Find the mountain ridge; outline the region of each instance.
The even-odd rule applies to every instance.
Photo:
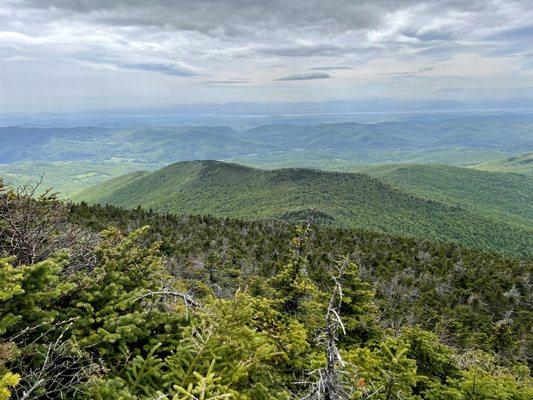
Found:
[[[435,240],[453,241],[465,245],[512,254],[531,255],[533,229],[518,214],[508,221],[495,213],[464,204],[447,202],[437,196],[425,196],[363,173],[332,172],[305,168],[288,168],[276,170],[264,170],[213,160],[176,162],[159,170],[127,175],[83,191],[74,197],[74,201],[85,201],[90,204],[107,204],[127,208],[143,207],[157,212],[181,215],[190,214],[207,214],[219,217],[232,217],[248,219],[274,219],[303,220],[312,211],[329,223],[347,227],[358,227],[376,231],[419,237],[426,236]]]

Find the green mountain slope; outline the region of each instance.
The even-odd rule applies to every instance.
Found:
[[[492,161],[485,162],[477,165],[472,166],[472,168],[488,171],[503,172],[510,172],[528,175],[533,175],[533,153],[527,153],[525,154],[516,156]]]
[[[480,212],[490,214],[496,218],[509,223],[514,223],[531,227],[533,223],[533,178],[515,174],[496,172],[490,172],[444,165],[398,164],[400,165],[385,165],[364,169],[364,172],[410,193],[439,202]]]
[[[300,220],[308,217],[311,213],[321,221],[345,227],[360,227],[371,230],[396,234],[451,241],[479,248],[517,255],[530,255],[533,248],[533,229],[525,223],[521,223],[518,215],[511,222],[497,217],[490,212],[441,201],[409,192],[365,174],[331,172],[303,169],[287,169],[266,171],[215,161],[196,161],[176,163],[154,172],[127,175],[88,189],[75,196],[74,200],[133,208],[140,206],[164,213],[187,214],[210,214],[221,217],[236,217],[250,219],[262,219],[271,218],[291,220]]]
[[[27,161],[10,164],[0,164],[0,175],[6,183],[16,186],[19,186],[42,179],[41,191],[51,188],[56,191],[58,191],[60,196],[66,198],[90,186],[104,182],[111,178],[119,176],[142,169],[149,169],[153,170],[162,167],[155,164],[141,164],[101,162],[103,163],[68,161],[70,162],[58,161],[53,162],[31,161]]]

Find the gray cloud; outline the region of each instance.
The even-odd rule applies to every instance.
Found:
[[[230,79],[226,80],[207,80],[203,82],[207,84],[219,85],[223,85],[240,84],[248,84],[250,81],[247,79],[237,79],[231,80],[233,79]]]
[[[321,71],[325,71],[344,70],[351,70],[355,69],[353,67],[343,66],[324,66],[322,67],[314,67],[310,68],[310,70]]]
[[[19,3],[25,6],[54,13],[59,17],[74,17],[97,23],[115,26],[133,26],[158,27],[167,30],[177,30],[192,31],[215,36],[238,37],[249,37],[271,35],[277,32],[298,31],[302,33],[316,32],[321,36],[341,33],[349,31],[380,29],[394,12],[415,9],[420,17],[412,26],[400,27],[406,34],[424,40],[432,40],[456,36],[462,27],[454,23],[460,15],[483,16],[482,23],[485,18],[497,17],[498,2],[491,0],[478,0],[474,1],[454,0],[423,1],[419,0],[330,0],[326,2],[319,0],[275,0],[271,1],[257,0],[227,0],[223,1],[205,0],[153,0],[149,2],[141,0],[23,0]],[[441,17],[445,20],[449,14],[451,18],[449,23],[436,26],[424,24],[428,19]],[[528,7],[529,0],[511,0],[505,3]],[[499,23],[497,18],[492,18],[495,24]]]
[[[294,74],[277,79],[277,81],[297,81],[310,80],[325,79],[329,79],[330,75],[326,73],[316,72],[312,72],[314,73],[308,73]]]
[[[416,3],[416,0],[388,0],[374,6],[370,0],[355,2],[348,0],[330,0],[327,5],[318,0],[308,0],[304,2],[297,0],[272,1],[256,0],[227,0],[223,1],[203,0],[153,0],[149,2],[137,0],[27,0],[22,4],[42,10],[49,10],[82,16],[105,24],[131,26],[135,25],[152,26],[219,34],[223,33],[229,36],[236,36],[249,33],[254,29],[284,27],[290,25],[294,27],[322,26],[333,32],[356,28],[369,28],[379,23],[383,12],[394,8]]]
[[[474,1],[452,0],[427,1],[415,0],[331,0],[326,3],[321,0],[275,0],[271,1],[257,0],[152,0],[148,2],[141,0],[22,0],[9,2],[15,11],[3,20],[0,13],[0,26],[20,23],[18,11],[29,21],[28,30],[41,29],[70,21],[83,25],[91,25],[113,30],[122,42],[161,39],[170,46],[180,47],[172,38],[192,34],[194,39],[184,51],[198,55],[213,54],[210,48],[227,49],[221,58],[296,57],[302,58],[322,57],[337,58],[348,56],[367,58],[389,55],[412,48],[419,52],[429,49],[456,45],[462,49],[478,44],[485,37],[503,40],[507,37],[527,34],[528,13],[521,13],[528,8],[529,0],[509,0],[504,3],[494,0],[478,0]],[[209,41],[202,41],[199,35],[204,35]],[[197,39],[203,46],[193,46]]]
[[[533,11],[530,0],[327,0],[150,0],[0,0],[0,59],[11,61],[0,63],[0,108],[28,102],[26,93],[35,93],[32,97],[59,98],[70,106],[69,98],[91,91],[93,99],[116,99],[117,107],[133,99],[128,93],[138,90],[142,96],[153,92],[153,99],[235,101],[243,99],[268,100],[293,96],[290,100],[308,100],[311,96],[327,96],[328,87],[332,98],[364,93],[371,98],[390,91],[408,96],[426,89],[421,95],[431,97],[439,87],[445,87],[448,79],[472,86],[472,72],[480,79],[479,84],[503,87],[519,87],[532,76],[521,72],[532,65],[528,56],[531,46]],[[310,81],[322,78],[320,94],[315,85],[278,85],[275,81]],[[353,73],[339,74],[338,79],[330,79],[329,72],[351,69]],[[61,88],[75,88],[76,94],[60,93]],[[387,76],[407,76],[411,79],[386,80]],[[435,69],[431,74],[423,74],[422,66]],[[131,86],[132,75],[141,85]],[[250,81],[230,78],[245,75]],[[191,78],[169,80],[168,76]],[[391,89],[391,81],[398,85]]]
[[[319,43],[320,44],[308,45],[293,45],[289,46],[285,45],[258,48],[254,51],[258,54],[269,55],[273,55],[285,57],[310,57],[314,56],[323,57],[336,57],[345,54],[358,51],[365,53],[371,50],[363,48],[359,49],[347,46],[342,46],[333,44]]]
[[[140,71],[155,72],[173,76],[187,77],[196,75],[195,73],[179,68],[174,65],[168,64],[146,63],[141,63],[137,64],[123,64],[118,66],[121,68]]]
[[[420,68],[416,70],[412,71],[404,71],[388,73],[380,73],[380,75],[387,76],[413,76],[420,73],[424,72],[428,72],[434,70],[434,67],[423,67],[425,68]]]

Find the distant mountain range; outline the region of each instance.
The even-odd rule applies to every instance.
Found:
[[[359,227],[380,232],[456,242],[461,244],[511,255],[533,256],[533,181],[529,177],[516,174],[496,173],[456,167],[435,165],[429,166],[410,165],[381,167],[368,170],[368,174],[330,172],[306,169],[285,169],[265,171],[234,164],[215,161],[192,161],[176,163],[153,172],[136,172],[115,178],[81,192],[74,197],[75,201],[105,204],[128,208],[142,207],[164,213],[185,214],[210,214],[215,216],[251,219],[278,219],[290,221],[301,221],[311,218],[318,222],[346,227]]]
[[[11,127],[0,128],[0,164],[28,161],[111,162],[146,163],[163,165],[178,161],[201,159],[216,159],[269,168],[297,166],[338,169],[360,164],[410,162],[420,163],[435,162],[462,165],[476,164],[521,153],[531,149],[533,141],[533,114],[505,114],[494,116],[456,116],[366,123],[353,122],[288,124],[281,120],[276,123],[238,130],[222,126],[164,126],[133,129],[101,127],[61,128]]]
[[[219,121],[234,116],[256,118],[260,117],[269,118],[275,115],[277,119],[284,117],[301,116],[316,117],[363,114],[423,113],[469,112],[520,112],[533,110],[533,99],[529,98],[513,99],[466,101],[426,99],[401,100],[387,99],[368,99],[361,101],[292,102],[270,103],[252,103],[240,102],[220,104],[214,103],[185,104],[165,107],[126,108],[90,110],[74,112],[52,113],[20,113],[0,114],[0,126],[27,124],[44,124],[57,126],[106,125],[135,126],[133,127],[165,123],[171,124],[186,123],[201,123],[212,118]]]

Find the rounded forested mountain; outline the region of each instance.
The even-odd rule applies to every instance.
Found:
[[[310,210],[324,217],[316,221],[347,228],[361,228],[384,233],[443,241],[449,241],[487,251],[513,256],[533,257],[533,181],[530,177],[505,173],[495,173],[448,166],[385,166],[368,169],[367,173],[346,173],[304,169],[283,169],[268,171],[217,161],[192,161],[176,163],[153,172],[135,173],[115,178],[75,195],[74,201],[85,201],[90,204],[107,204],[125,208],[135,208],[139,206],[159,212],[181,215],[206,214],[224,218],[265,219],[293,221]]]

